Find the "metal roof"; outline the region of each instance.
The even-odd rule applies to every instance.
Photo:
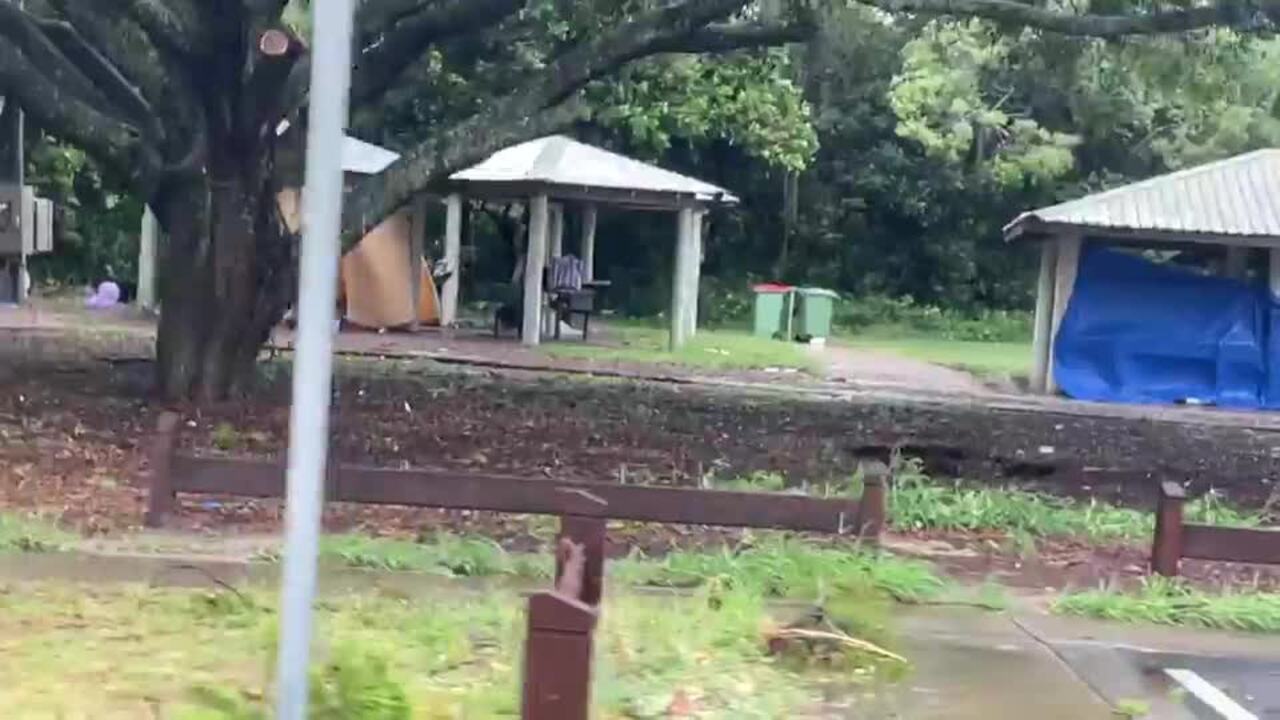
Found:
[[[1005,238],[1011,240],[1025,233],[1069,227],[1140,236],[1144,233],[1175,236],[1231,236],[1280,242],[1280,149],[1265,149],[1159,176],[1057,205],[1021,214],[1004,228]]]
[[[738,198],[723,188],[559,135],[553,135],[525,142],[497,152],[481,163],[450,176],[453,181],[471,183],[537,183],[574,188],[631,191],[669,195],[691,196],[698,201],[736,203]]]
[[[371,144],[350,136],[346,136],[343,141],[342,152],[342,166],[344,171],[354,173],[366,175],[377,175],[399,159],[400,155],[390,150]]]

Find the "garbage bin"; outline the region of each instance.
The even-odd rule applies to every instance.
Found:
[[[837,293],[823,288],[805,287],[795,289],[799,304],[797,335],[803,339],[824,339],[830,336],[834,306],[834,302],[839,298]]]
[[[753,326],[753,334],[758,337],[772,338],[783,333],[784,329],[790,326],[793,287],[774,283],[756,284],[752,289],[755,294]]]

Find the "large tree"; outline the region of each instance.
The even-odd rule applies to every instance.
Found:
[[[18,104],[39,127],[82,149],[113,177],[154,208],[168,236],[157,355],[161,388],[170,395],[221,399],[248,379],[259,350],[294,293],[296,241],[282,222],[275,198],[280,188],[297,181],[298,120],[305,105],[308,61],[304,31],[289,21],[287,0],[28,0],[25,8],[0,0],[0,93]],[[630,63],[656,55],[726,51],[805,39],[827,1],[792,0],[783,13],[772,5],[765,24],[752,0],[365,0],[359,1],[352,106],[356,113],[375,111],[425,64],[447,64],[472,78],[465,107],[447,124],[429,127],[388,171],[355,185],[348,194],[343,236],[349,242],[456,169],[502,147],[567,126],[578,114],[580,91]],[[892,13],[975,16],[1018,27],[1032,25],[1057,33],[1101,36],[1182,31],[1213,25],[1267,27],[1280,6],[1230,0],[1184,8],[1108,2],[1109,14],[1086,14],[1005,0],[863,0],[867,4]],[[295,130],[277,132],[286,118]]]

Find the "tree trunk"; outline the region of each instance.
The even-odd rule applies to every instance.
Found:
[[[270,182],[245,181],[240,173],[217,173],[197,182],[162,190],[153,202],[170,239],[165,253],[161,294],[162,310],[157,346],[159,388],[167,398],[218,402],[251,388],[258,354],[286,309],[294,291],[296,264],[294,238],[283,228]]]

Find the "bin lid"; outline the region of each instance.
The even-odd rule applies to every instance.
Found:
[[[796,292],[802,295],[811,296],[819,296],[828,297],[834,299],[839,299],[839,294],[829,289],[813,287],[800,287],[795,289]]]
[[[763,283],[752,286],[752,290],[757,293],[771,294],[788,293],[796,290],[793,286],[777,283]]]

